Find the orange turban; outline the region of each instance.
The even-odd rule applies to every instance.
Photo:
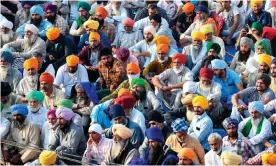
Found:
[[[187,56],[183,54],[179,53],[177,53],[172,56],[172,61],[177,60],[175,59],[179,59],[182,64],[185,64],[187,60]]]
[[[136,63],[132,62],[128,64],[127,65],[127,73],[131,72],[137,74],[140,72],[140,68],[139,67]]]
[[[205,110],[206,109],[207,109],[209,105],[208,101],[205,97],[201,96],[196,96],[192,101],[193,106],[198,106]]]
[[[71,55],[66,58],[66,62],[68,66],[74,66],[78,65],[79,61],[79,57],[74,55]]]
[[[48,39],[49,40],[53,40],[57,39],[60,35],[60,32],[58,28],[54,27],[53,27],[49,29],[48,29],[46,33],[46,35]]]
[[[162,44],[164,43],[157,45],[156,49],[156,53],[159,53],[157,52],[161,51],[166,54],[168,54],[169,50],[169,45],[167,44]]]
[[[262,155],[262,163],[265,165],[276,165],[276,154],[272,153],[266,153]]]
[[[162,43],[165,44],[170,45],[170,38],[166,36],[156,36],[153,41],[154,41],[155,44],[158,45]]]
[[[37,71],[38,69],[38,60],[35,58],[30,58],[26,60],[25,59],[24,66],[24,70],[28,71],[28,69],[33,68]]]
[[[43,81],[48,83],[53,84],[54,80],[54,78],[50,73],[46,72],[45,72],[41,74],[40,77],[40,82],[44,82]]]
[[[180,149],[178,153],[178,157],[185,157],[191,160],[194,160],[195,156],[195,153],[192,149],[188,148],[183,148],[181,149]]]
[[[132,94],[128,89],[122,88],[121,88],[118,93],[118,96],[116,97],[127,96],[132,96]]]
[[[202,42],[205,38],[205,34],[203,32],[197,31],[193,31],[191,35],[192,39],[192,40],[197,39],[201,40]]]
[[[135,22],[130,18],[126,18],[122,21],[123,25],[133,27]]]
[[[95,32],[90,32],[89,39],[90,42],[92,39],[97,39],[95,40],[100,41],[100,37],[99,33]]]
[[[193,4],[189,2],[185,4],[182,8],[182,9],[184,13],[189,13],[193,11],[194,11],[195,8]]]
[[[102,19],[105,19],[106,18],[108,14],[107,10],[103,7],[101,6],[99,6],[96,8],[95,15],[101,15]]]

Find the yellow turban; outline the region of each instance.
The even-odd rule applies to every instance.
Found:
[[[189,94],[184,97],[182,97],[181,101],[183,105],[188,105],[192,104],[193,99],[198,95],[196,94]]]
[[[58,28],[54,27],[49,29],[48,29],[46,33],[47,38],[49,39],[47,40],[54,40],[58,38],[60,34],[60,32]]]
[[[276,154],[272,153],[266,153],[262,155],[262,163],[265,165],[276,165]]]
[[[203,25],[200,29],[200,31],[204,33],[204,34],[213,33],[213,29],[212,24],[207,24]]]
[[[203,32],[197,31],[193,31],[191,35],[192,39],[192,40],[197,39],[201,40],[202,42],[205,38],[205,34]]]
[[[90,32],[89,37],[89,41],[93,40],[91,39],[97,39],[95,40],[100,41],[100,37],[99,33],[95,32]]]
[[[262,6],[263,4],[263,0],[251,0],[250,5],[252,9],[255,5]]]
[[[84,28],[90,28],[96,30],[98,30],[99,24],[99,22],[97,21],[91,20],[87,20],[83,25]]]
[[[24,65],[24,70],[28,71],[28,69],[33,68],[37,71],[38,69],[38,60],[35,58],[30,58],[26,60],[25,60],[24,64],[23,67]]]
[[[51,165],[55,163],[56,161],[57,156],[56,152],[52,151],[45,150],[40,154],[39,159],[41,165]]]
[[[170,38],[166,36],[156,36],[153,41],[155,41],[153,42],[157,45],[161,44],[165,44],[170,45]]]
[[[79,57],[74,55],[71,55],[66,58],[66,62],[68,66],[74,66],[78,65],[79,61]]]
[[[269,66],[271,65],[272,61],[272,57],[269,55],[265,54],[261,54],[260,56],[259,54],[258,61],[259,63],[263,63],[263,62]]]
[[[202,108],[203,109],[207,109],[209,105],[208,102],[208,101],[205,97],[201,96],[196,96],[192,101],[193,106],[198,106]]]
[[[188,148],[184,148],[180,149],[178,153],[178,157],[185,157],[191,160],[194,160],[195,156],[196,156],[194,151],[192,149]]]
[[[221,156],[221,160],[223,164],[232,165],[239,165],[242,161],[242,157],[239,155],[238,155],[235,153],[229,151],[225,151],[223,152],[222,152]]]
[[[127,96],[132,96],[132,94],[128,89],[122,88],[121,88],[118,93],[118,96],[116,97]]]
[[[117,135],[123,139],[124,140],[129,139],[132,135],[133,134],[131,130],[125,126],[121,124],[115,124],[114,126],[113,124],[112,131],[113,135]]]
[[[164,52],[162,53],[168,54],[169,50],[169,45],[165,44],[161,44],[157,45],[156,49],[156,53],[158,53],[160,51]]]

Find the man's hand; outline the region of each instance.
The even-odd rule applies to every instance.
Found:
[[[237,108],[239,112],[242,112],[248,109],[249,108],[245,105],[239,105]]]
[[[55,57],[53,55],[49,55],[49,59],[51,60],[55,60]]]
[[[86,66],[84,67],[88,70],[90,70],[94,71],[98,69],[97,66]]]
[[[85,33],[87,31],[82,27],[80,27],[77,31],[77,35],[81,35]]]
[[[275,116],[271,116],[268,120],[271,122],[269,123],[274,123],[276,117]]]
[[[173,89],[169,86],[163,86],[160,88],[164,91],[171,91]]]
[[[93,141],[89,136],[89,138],[87,142],[87,146],[90,150],[91,149]]]
[[[140,55],[140,53],[133,53],[132,55],[136,57],[137,59]]]
[[[16,165],[20,165],[24,163],[22,162],[21,158],[21,154],[17,154],[13,156],[11,160],[11,163]]]

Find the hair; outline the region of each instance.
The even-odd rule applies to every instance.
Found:
[[[208,1],[204,0],[202,0],[198,2],[198,5],[202,5],[208,8]]]
[[[158,8],[156,4],[150,4],[148,9],[155,10],[159,9]]]
[[[215,140],[219,140],[222,141],[222,137],[217,133],[213,133],[209,135],[208,140],[209,141],[214,138]]]

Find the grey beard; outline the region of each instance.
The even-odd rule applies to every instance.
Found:
[[[10,64],[6,67],[1,66],[0,69],[1,79],[2,81],[6,80],[7,75],[10,68]]]
[[[24,37],[24,50],[27,49],[25,50],[30,50],[33,44],[36,40],[38,36],[38,35],[33,34],[33,35],[29,38],[25,36]]]
[[[222,148],[221,146],[220,149],[216,151],[213,150],[213,152],[214,152],[218,155],[220,152],[221,154]]]
[[[210,93],[211,87],[211,85],[205,85],[201,83],[199,83],[200,89],[205,93]]]
[[[261,118],[253,119],[252,117],[251,121],[254,126],[258,126],[258,125],[261,120]]]
[[[13,32],[11,31],[7,32],[9,33],[3,33],[2,31],[1,36],[1,41],[2,43],[1,42],[2,45],[6,43],[11,42],[11,40],[13,36]]]
[[[41,104],[38,105],[38,106],[34,108],[30,106],[30,108],[31,112],[35,113],[38,112],[41,107]]]
[[[56,128],[56,127],[59,125],[57,121],[55,124],[48,123],[49,128],[52,129]]]
[[[157,58],[159,63],[163,63],[167,61],[168,59],[167,55],[163,60],[162,60],[158,58]]]
[[[28,82],[32,84],[36,84],[38,81],[38,74],[34,74],[36,75],[28,75],[27,78]]]
[[[77,97],[76,102],[78,104],[85,104],[86,103],[86,99],[85,98]]]
[[[118,9],[115,5],[111,4],[112,14],[113,12],[115,16],[120,16],[121,15],[120,11],[121,7]]]

